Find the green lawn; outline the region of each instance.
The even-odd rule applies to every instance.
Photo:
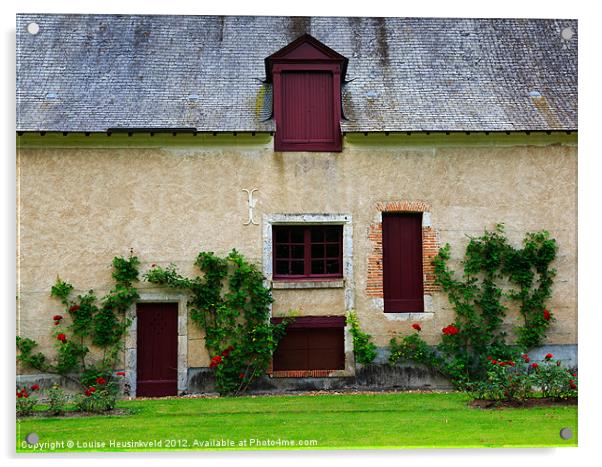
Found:
[[[467,407],[468,396],[460,393],[388,393],[382,394],[298,396],[273,396],[226,398],[194,398],[122,401],[117,406],[133,410],[133,414],[124,416],[100,416],[80,418],[31,418],[17,422],[17,452],[33,452],[23,441],[28,432],[37,432],[41,443],[55,443],[55,448],[44,445],[42,451],[133,451],[156,450],[289,449],[291,440],[297,449],[409,448],[434,447],[509,447],[577,446],[577,407],[482,410]],[[570,427],[575,435],[569,440],[560,439],[559,432],[562,427]],[[227,447],[215,446],[217,441],[228,443]],[[136,442],[156,445],[129,444]],[[299,446],[300,441],[310,446]]]

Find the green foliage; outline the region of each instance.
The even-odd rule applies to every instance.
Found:
[[[21,397],[17,396],[16,403],[16,412],[18,416],[26,416],[32,414],[39,401],[36,397],[29,396],[25,397]]]
[[[560,360],[553,360],[550,353],[543,362],[527,364],[531,361],[527,358],[521,361],[500,361],[490,358],[488,362],[487,379],[477,382],[473,385],[472,394],[476,399],[485,399],[497,401],[522,401],[534,395],[534,391],[538,391],[542,397],[561,399],[577,397],[578,390],[577,385],[577,375],[562,366]]]
[[[113,409],[116,405],[117,385],[113,382],[102,386],[100,385],[93,386],[86,390],[85,394],[78,394],[75,401],[77,409],[82,412],[95,413],[102,413]],[[96,389],[92,392],[90,388]]]
[[[539,387],[543,397],[550,397],[560,399],[565,399],[577,396],[577,374],[559,365],[559,361],[550,359],[545,359],[536,369],[532,369],[533,384]]]
[[[114,271],[113,270],[112,276],[117,284],[121,284],[126,287],[131,287],[132,283],[139,281],[139,270],[140,262],[138,258],[134,256],[131,251],[129,258],[117,257],[114,258],[112,263]]]
[[[43,372],[47,371],[49,367],[46,357],[43,353],[39,352],[34,354],[33,349],[39,345],[34,340],[17,336],[16,341],[17,350],[20,351],[16,358],[24,365]]]
[[[487,367],[487,372],[485,380],[477,382],[473,386],[472,395],[477,399],[484,399],[498,401],[512,401],[521,402],[532,396],[533,387],[533,382],[531,376],[524,365],[517,364],[512,360],[499,362],[495,360],[489,360]]]
[[[67,310],[71,319],[71,324],[70,329],[75,337],[84,337],[89,335],[93,332],[94,320],[95,315],[98,313],[98,308],[96,305],[97,298],[91,289],[87,294],[77,296],[78,309],[73,308],[70,306]]]
[[[497,359],[515,360],[521,352],[542,343],[553,317],[544,304],[550,297],[555,271],[549,267],[555,257],[557,249],[556,243],[545,231],[526,234],[522,248],[515,248],[507,241],[502,224],[497,224],[493,232],[485,231],[481,237],[470,237],[463,262],[463,274],[461,278],[447,266],[451,256],[449,244],[443,246],[433,261],[436,282],[447,294],[456,316],[454,322],[444,329],[440,344],[430,354],[418,334],[402,338],[400,342],[394,340],[390,362],[394,363],[400,359],[413,359],[437,369],[450,378],[456,387],[462,389],[468,388],[474,382],[487,380],[489,372],[486,356],[493,356]],[[516,328],[516,345],[509,344],[502,326],[509,304],[517,304],[524,322]],[[510,284],[510,290],[503,290],[501,284],[505,281]]]
[[[48,405],[49,407],[48,412],[52,415],[59,416],[64,414],[68,403],[70,398],[60,386],[55,384],[51,388],[46,391],[46,395],[48,400]]]
[[[264,277],[254,264],[249,263],[237,250],[232,250],[226,258],[221,258],[210,252],[201,252],[194,263],[204,275],[190,279],[181,276],[172,264],[166,268],[154,267],[145,274],[146,280],[152,283],[178,289],[187,290],[190,294],[188,305],[190,318],[205,332],[205,345],[211,357],[211,367],[215,369],[216,386],[221,395],[237,395],[245,391],[254,380],[266,372],[273,353],[291,318],[285,318],[282,323],[276,325],[271,323],[269,317],[269,307],[273,300],[269,289],[264,286]]]
[[[555,240],[549,238],[549,232],[528,233],[523,242],[523,250],[512,249],[508,251],[503,270],[510,280],[517,288],[509,293],[509,298],[516,300],[520,303],[520,311],[524,320],[524,324],[517,328],[517,343],[525,348],[529,348],[540,345],[553,318],[551,314],[547,319],[544,313],[546,300],[550,298],[554,278],[557,271],[548,267],[555,258],[558,248]]]
[[[89,351],[87,347],[81,343],[71,340],[67,340],[64,342],[57,340],[56,341],[55,347],[57,351],[56,358],[56,362],[53,368],[56,373],[63,375],[77,370],[80,363]],[[58,331],[54,333],[57,335]]]
[[[99,301],[92,290],[71,300],[71,296],[74,289],[72,285],[58,278],[51,290],[51,296],[60,300],[65,308],[65,315],[56,315],[54,331],[56,354],[53,364],[43,353],[33,353],[37,343],[30,338],[17,337],[18,360],[27,366],[43,372],[58,374],[73,380],[73,373],[82,374],[79,383],[85,388],[89,387],[88,375],[95,374],[95,378],[102,374],[110,384],[112,372],[118,361],[119,352],[123,345],[123,339],[130,324],[126,313],[139,296],[132,283],[138,279],[139,259],[131,254],[128,258],[118,257],[113,259],[113,278],[116,282],[115,286]],[[89,362],[90,346],[96,347],[102,357],[99,361]],[[65,320],[66,315],[70,320]]]
[[[361,330],[357,316],[357,315],[354,311],[350,311],[347,316],[347,324],[350,325],[350,329],[353,339],[354,353],[356,362],[365,365],[367,365],[373,362],[377,355],[376,346],[371,340],[371,336]]]
[[[52,286],[51,291],[51,296],[60,300],[64,305],[68,305],[68,298],[73,290],[73,286],[70,284],[63,281],[58,277],[56,283]]]
[[[421,339],[418,333],[414,333],[403,337],[400,342],[395,338],[391,339],[390,344],[390,351],[389,362],[393,364],[398,361],[411,360],[425,365],[431,367],[436,367],[442,364],[442,360],[433,349],[425,341]]]

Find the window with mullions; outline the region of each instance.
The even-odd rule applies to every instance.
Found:
[[[336,225],[314,226],[273,226],[274,279],[334,278],[339,278],[343,276],[342,259],[342,226]]]

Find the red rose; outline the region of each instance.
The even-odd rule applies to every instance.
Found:
[[[29,395],[25,389],[23,389],[20,394],[19,398],[28,398],[29,396]]]
[[[577,377],[577,373],[573,373],[572,375],[573,377]]]
[[[458,334],[459,330],[456,326],[452,325],[449,325],[442,329],[443,334],[448,335],[454,335]]]
[[[522,357],[525,363],[529,363],[530,361],[530,359],[528,355],[526,354],[524,354],[520,357]]]
[[[547,355],[546,353],[545,359],[548,360],[552,359],[553,358],[553,354],[552,353],[548,353]]]
[[[513,367],[515,366],[515,362],[513,361],[508,361],[507,364]]]
[[[90,386],[85,392],[85,395],[88,396],[89,396],[96,391],[96,388],[94,386]]]
[[[495,365],[499,362],[495,359],[492,359],[491,362],[494,366]]]
[[[121,371],[120,371],[115,374],[118,376],[125,376],[125,372]]]
[[[96,383],[100,385],[102,385],[106,384],[106,379],[103,377],[100,377],[96,378]]]
[[[502,366],[506,366],[507,364],[508,363],[503,361],[499,363],[501,367]]]
[[[77,311],[81,308],[80,307],[79,305],[73,305],[69,308],[69,312],[73,312],[72,313]]]
[[[222,357],[218,355],[219,356],[214,356],[211,360],[210,364],[210,368],[213,368],[218,366],[222,361]]]
[[[56,326],[60,324],[60,322],[59,321],[55,321],[54,324]]]
[[[31,391],[35,391],[40,389],[38,388],[40,388],[38,384],[35,384],[31,386]]]
[[[490,356],[487,356],[487,360],[491,361],[494,359]]]
[[[151,266],[152,268],[156,267],[156,264],[152,264]]]
[[[571,389],[575,390],[577,389],[577,385],[571,380],[569,385]]]
[[[413,325],[412,323],[412,328],[416,330],[417,331],[421,331],[421,327],[420,324],[416,323],[414,323]]]
[[[550,312],[546,309],[544,309],[543,314],[545,320],[548,321],[550,320],[551,316]]]
[[[239,376],[240,379],[243,379],[244,377],[244,373],[240,373]]]
[[[63,319],[63,316],[59,315],[54,315],[52,319],[56,321],[59,321]]]
[[[61,342],[65,343],[67,339],[65,334],[63,333],[61,333],[57,335],[57,340],[61,341]]]
[[[538,368],[538,364],[534,362],[534,363],[531,364],[531,366],[533,369],[537,369]]]

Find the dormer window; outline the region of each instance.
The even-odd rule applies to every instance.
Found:
[[[347,59],[311,36],[306,34],[272,55],[266,59],[266,74],[273,83],[274,106],[273,114],[276,125],[275,144],[275,151],[319,151],[330,152],[341,151],[341,133],[340,129],[341,109],[341,83],[346,75]]]

